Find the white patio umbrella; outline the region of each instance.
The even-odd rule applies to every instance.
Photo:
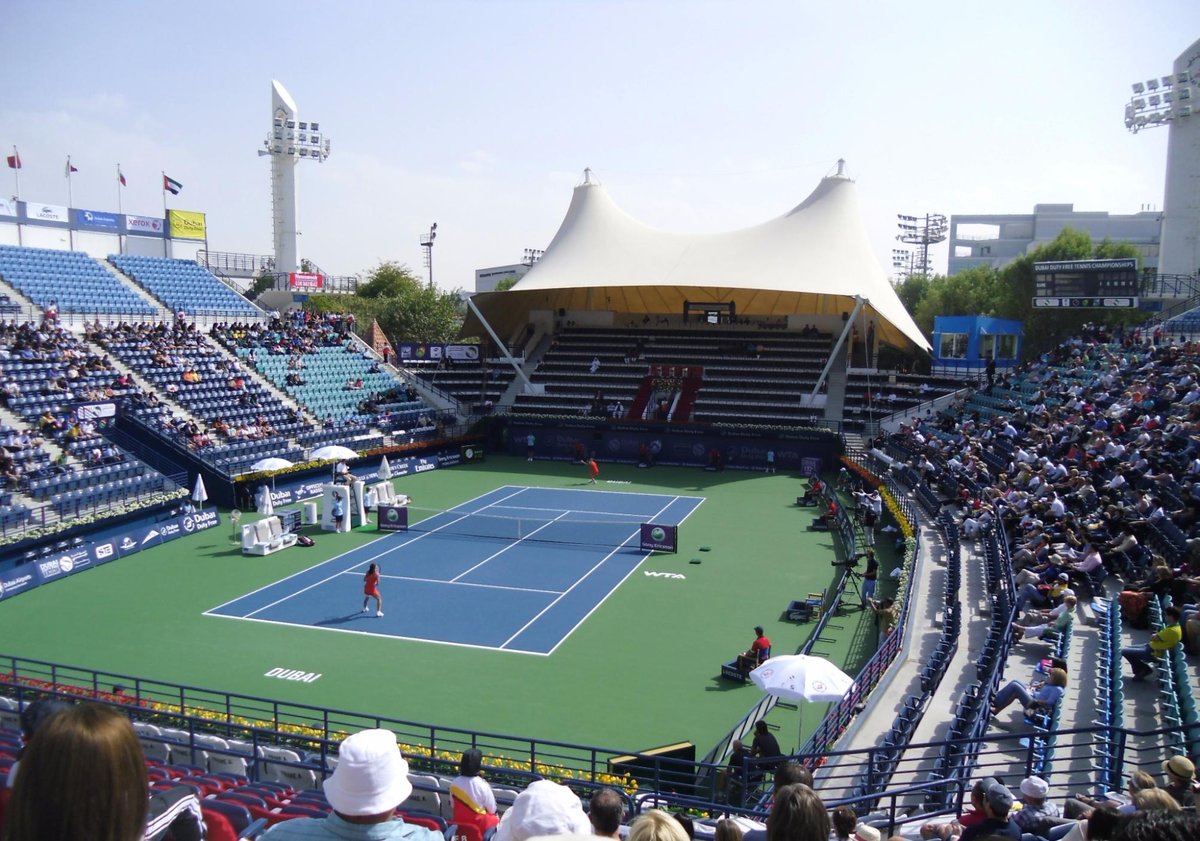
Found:
[[[751,681],[770,695],[794,701],[821,702],[839,702],[854,685],[854,680],[825,658],[808,655],[782,655],[769,659],[750,673]],[[802,735],[803,706],[800,713]]]
[[[312,451],[310,458],[314,460],[347,459],[357,458],[358,453],[347,447],[339,445],[328,445]]]
[[[250,467],[250,471],[277,470],[293,466],[293,462],[279,457],[267,457],[254,462]]]
[[[192,501],[196,503],[197,507],[202,507],[208,498],[207,491],[201,474],[197,474],[197,477],[191,497]]]
[[[389,463],[385,455],[382,460],[378,469],[378,475],[381,480],[386,481],[390,480],[392,477],[392,471]]]

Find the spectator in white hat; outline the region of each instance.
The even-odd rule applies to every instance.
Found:
[[[536,780],[518,795],[513,804],[503,815],[494,836],[495,841],[523,841],[538,836],[561,835],[589,835],[592,830],[589,820],[583,809],[581,800],[571,789],[548,780]]]
[[[372,729],[353,734],[341,742],[336,770],[324,783],[325,795],[334,812],[325,818],[298,818],[278,823],[261,837],[270,841],[322,841],[326,839],[374,841],[443,841],[441,834],[394,818],[395,809],[413,792],[408,777],[408,765],[402,756],[393,733],[382,729]]]
[[[1014,819],[1023,832],[1045,836],[1049,826],[1062,822],[1062,812],[1057,804],[1048,800],[1049,786],[1045,780],[1037,776],[1031,776],[1023,779],[1019,787],[1024,807],[1015,814]]]

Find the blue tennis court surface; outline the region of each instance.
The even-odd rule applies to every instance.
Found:
[[[208,611],[210,615],[545,655],[550,654],[650,554],[639,547],[641,523],[679,524],[698,507],[704,498],[636,493],[506,486],[415,524],[409,532],[393,533]],[[361,612],[363,576],[372,561],[380,566],[384,617]]]

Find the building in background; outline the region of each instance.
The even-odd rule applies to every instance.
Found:
[[[494,291],[498,283],[507,278],[522,278],[530,269],[532,265],[525,263],[520,263],[509,265],[478,269],[475,272],[475,292],[480,293]]]
[[[1036,204],[1032,214],[952,215],[950,220],[948,274],[952,275],[977,265],[1000,267],[1025,254],[1037,246],[1052,241],[1066,228],[1087,232],[1096,243],[1106,238],[1131,244],[1139,251],[1144,269],[1158,267],[1161,215],[1158,211],[1146,210],[1133,214],[1075,211],[1073,204]]]

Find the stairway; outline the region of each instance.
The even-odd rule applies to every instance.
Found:
[[[174,317],[174,313],[164,303],[143,287],[128,277],[107,260],[96,259],[96,262],[107,270],[124,286],[132,291],[140,298],[159,310],[158,319],[170,322]]]

